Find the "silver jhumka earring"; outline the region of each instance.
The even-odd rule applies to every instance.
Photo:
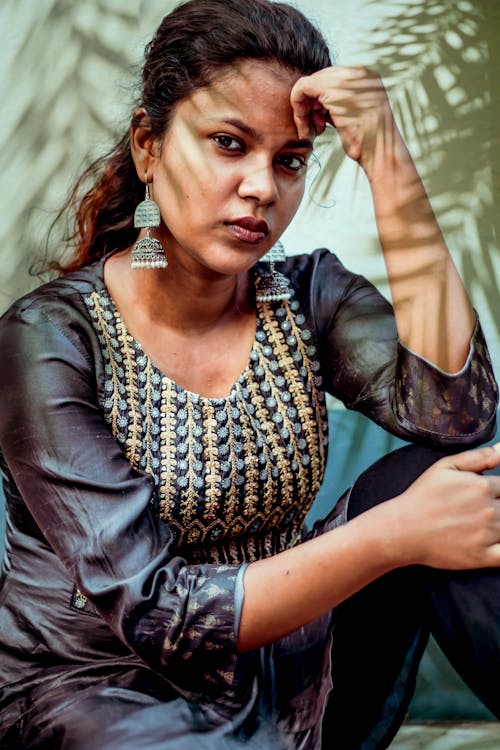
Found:
[[[150,196],[150,191],[146,173],[145,178],[146,185],[145,194],[145,198],[137,207],[134,214],[134,228],[146,228],[146,237],[137,241],[132,251],[132,258],[131,267],[134,269],[149,269],[166,268],[168,264],[161,241],[151,236],[150,228],[159,226],[161,222],[160,210],[157,204]]]
[[[265,255],[261,258],[259,262],[269,264],[269,269],[257,274],[255,281],[255,288],[256,292],[255,297],[257,302],[280,301],[287,300],[291,297],[289,281],[287,277],[275,269],[275,263],[280,262],[284,262],[286,258],[284,247],[280,240],[275,245],[271,247]]]

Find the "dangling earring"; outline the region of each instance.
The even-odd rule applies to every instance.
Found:
[[[167,268],[168,264],[163,247],[158,239],[151,237],[150,232],[150,228],[159,226],[161,221],[160,211],[158,206],[154,200],[150,198],[150,194],[149,185],[146,172],[145,177],[146,186],[145,193],[145,198],[137,207],[134,214],[134,228],[146,228],[146,237],[137,241],[132,251],[132,260],[131,267],[135,269]]]
[[[259,262],[269,263],[269,269],[257,274],[255,281],[255,288],[256,292],[255,297],[257,302],[280,301],[288,300],[291,296],[289,281],[287,277],[275,269],[275,263],[285,261],[286,257],[284,247],[279,240],[260,260]]]

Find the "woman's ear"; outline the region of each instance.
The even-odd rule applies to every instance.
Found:
[[[132,157],[140,180],[144,181],[146,175],[152,171],[153,164],[158,153],[158,144],[151,131],[149,116],[144,108],[139,108],[134,114],[130,131],[130,144]]]

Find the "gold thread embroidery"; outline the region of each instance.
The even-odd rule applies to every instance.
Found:
[[[153,372],[152,365],[148,357],[146,359],[144,371],[145,380],[144,387],[145,396],[144,400],[145,404],[144,429],[145,435],[145,445],[143,458],[145,469],[149,474],[154,474],[153,465],[154,457],[152,447],[152,428],[154,424],[152,413],[153,402],[152,397],[152,378]]]
[[[288,313],[287,318],[291,326],[291,333],[297,341],[297,348],[302,356],[302,361],[307,373],[307,381],[311,386],[311,399],[314,407],[310,413],[315,415],[315,424],[308,420],[303,420],[303,428],[308,448],[308,453],[311,458],[312,488],[314,495],[319,489],[324,472],[326,461],[326,455],[325,446],[322,439],[325,431],[324,426],[324,420],[326,413],[322,397],[316,384],[316,375],[311,366],[311,361],[307,351],[307,347],[302,337],[302,332],[298,326],[294,315]]]
[[[223,518],[226,518],[228,525],[234,520],[238,512],[239,498],[238,488],[236,482],[238,474],[237,468],[237,462],[242,460],[242,456],[237,456],[235,450],[231,450],[237,443],[235,435],[235,420],[233,416],[233,409],[238,408],[228,402],[227,411],[227,423],[226,428],[228,432],[228,438],[226,444],[228,447],[228,455],[227,459],[230,464],[230,468],[228,475],[229,486],[226,492],[226,496],[224,504]],[[244,470],[242,469],[241,476]]]
[[[119,432],[118,427],[118,423],[120,416],[119,403],[121,399],[120,390],[120,382],[117,373],[113,355],[115,350],[111,344],[111,337],[106,320],[104,318],[100,294],[96,291],[90,294],[87,299],[93,314],[97,327],[98,331],[104,339],[104,349],[107,354],[110,367],[110,373],[112,388],[106,397],[112,401],[112,408],[106,410],[107,419],[110,424],[114,436]]]
[[[199,496],[199,494],[195,488],[195,480],[197,476],[194,466],[197,459],[193,449],[194,442],[195,438],[194,433],[194,411],[192,399],[186,398],[186,410],[187,414],[186,423],[187,433],[186,440],[188,451],[186,458],[187,466],[185,477],[187,484],[185,488],[181,490],[180,513],[183,524],[186,528],[191,523],[195,516],[196,512],[196,506]]]
[[[176,420],[175,416],[177,407],[176,403],[177,393],[171,381],[163,377],[162,384],[162,393],[160,427],[160,448],[161,458],[159,494],[160,498],[159,504],[160,514],[163,518],[168,519],[172,516],[175,506],[176,484],[175,485],[177,463],[175,450],[176,442],[175,424]]]
[[[243,439],[243,450],[245,465],[245,501],[243,509],[243,514],[247,517],[252,518],[257,511],[259,501],[258,486],[258,463],[257,448],[249,417],[243,401],[240,408],[240,416]]]
[[[297,365],[290,353],[290,349],[285,340],[285,336],[275,315],[266,315],[264,326],[268,333],[269,339],[275,346],[276,356],[286,382],[288,391],[292,394],[294,402],[293,406],[297,411],[303,429],[312,413],[312,409],[302,379],[297,377]],[[293,428],[294,423],[286,414],[289,409],[285,408],[286,419],[284,418],[290,437],[290,442],[294,450],[294,458],[298,465],[297,474],[297,480],[299,484],[299,491],[304,503],[310,494],[307,480],[301,460],[301,452],[298,448],[298,438]],[[271,374],[269,378],[275,397],[281,401],[281,395],[274,390],[274,379]],[[290,313],[290,308],[288,302],[282,305],[287,312],[286,319],[293,317]],[[290,503],[293,495],[286,493],[283,501]],[[285,463],[289,470],[291,457],[285,456]]]
[[[324,470],[325,456],[326,413],[310,356],[312,349],[295,318],[292,305],[284,304],[277,317],[275,306],[268,305],[258,309],[258,333],[250,364],[228,399],[206,399],[181,390],[158,370],[145,354],[138,351],[110,299],[95,292],[88,301],[94,324],[109,358],[108,371],[111,387],[106,389],[104,411],[112,429],[132,464],[138,463],[157,479],[159,496],[158,513],[176,534],[176,545],[197,562],[234,563],[270,555],[300,541],[302,521],[310,506]],[[292,460],[298,466],[292,471]],[[276,376],[283,380],[283,389]]]
[[[208,519],[212,519],[216,518],[219,504],[219,500],[221,493],[220,484],[221,486],[220,462],[217,444],[217,422],[213,405],[206,399],[203,400],[202,408],[204,431],[203,438],[205,463],[206,467],[205,478],[205,489],[206,499],[204,516]]]
[[[272,473],[272,466],[273,464],[271,456],[273,452],[278,452],[281,447],[276,432],[275,425],[269,423],[268,416],[265,406],[265,400],[261,393],[258,382],[251,380],[248,384],[248,389],[251,395],[255,411],[256,416],[259,421],[260,425],[259,431],[261,435],[262,451],[265,456],[265,468],[261,471],[267,471],[267,478],[262,489],[262,509],[265,516],[270,513],[276,498],[276,483]],[[269,426],[273,428],[269,433]]]
[[[135,468],[139,467],[141,455],[142,424],[138,399],[137,372],[131,337],[128,333],[119,314],[115,310],[115,322],[118,340],[123,358],[124,367],[125,393],[128,409],[129,418],[127,422],[127,436],[125,442],[125,455]]]

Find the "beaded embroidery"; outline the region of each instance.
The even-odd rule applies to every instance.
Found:
[[[158,491],[152,501],[155,512],[168,524],[174,536],[176,552],[193,562],[239,563],[269,556],[300,541],[303,521],[319,489],[324,474],[327,446],[327,414],[315,346],[297,300],[257,303],[257,330],[248,365],[226,398],[209,398],[187,391],[162,374],[127,331],[106,289],[90,293],[85,300],[100,342],[105,366],[105,395],[102,402],[105,418],[131,465],[152,474]]]

